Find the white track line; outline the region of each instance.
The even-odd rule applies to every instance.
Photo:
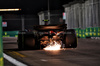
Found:
[[[27,65],[22,63],[11,57],[4,53],[3,54],[4,58],[13,64],[17,66],[29,66]]]

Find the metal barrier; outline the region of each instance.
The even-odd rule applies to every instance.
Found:
[[[3,31],[3,37],[18,37],[18,32],[20,31]]]
[[[2,37],[2,17],[0,15],[0,66],[3,66],[3,50]]]
[[[90,27],[92,28],[80,29],[81,28],[75,29],[76,31],[77,37],[83,38],[94,37],[100,37],[100,27]]]

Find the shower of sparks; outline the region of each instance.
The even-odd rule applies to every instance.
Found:
[[[49,45],[45,48],[43,49],[46,50],[60,50],[61,48],[61,44],[56,42],[55,40],[53,44],[53,42],[49,43],[51,44]]]

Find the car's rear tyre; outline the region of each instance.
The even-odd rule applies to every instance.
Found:
[[[64,43],[66,48],[76,48],[77,46],[77,39],[76,35],[75,30],[71,29],[69,30],[67,30],[66,34],[64,36]]]
[[[37,39],[34,35],[35,34],[29,33],[23,33],[25,34],[22,33],[20,34],[18,34],[18,49],[21,50],[26,50],[35,49],[39,49],[39,47]]]

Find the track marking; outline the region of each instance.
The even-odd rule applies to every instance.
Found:
[[[26,57],[26,56],[20,53],[13,51],[5,51],[9,54],[15,56],[22,57],[22,58]]]
[[[20,62],[17,60],[9,56],[4,53],[3,54],[4,58],[13,64],[17,66],[29,66],[25,64]]]
[[[21,57],[25,57],[25,56],[17,52],[14,51],[10,52]]]

